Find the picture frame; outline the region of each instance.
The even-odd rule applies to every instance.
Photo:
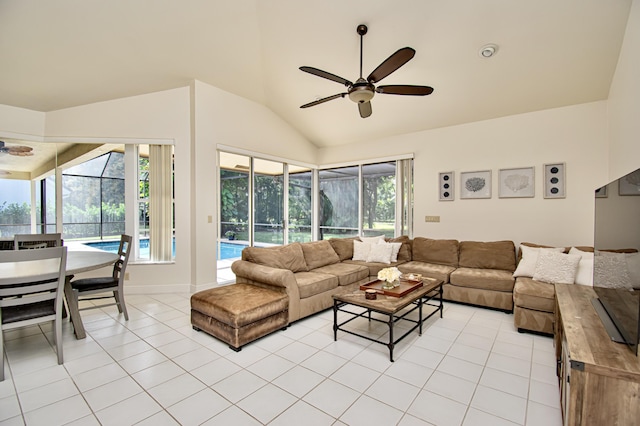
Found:
[[[535,196],[535,167],[524,167],[522,168],[517,168],[499,169],[499,198],[530,198]]]
[[[440,172],[439,175],[439,201],[451,201],[455,200],[454,172]]]
[[[608,186],[606,185],[595,190],[595,198],[607,198],[608,196]]]
[[[620,196],[634,196],[640,195],[640,169],[639,169],[623,177],[618,180],[618,190]]]
[[[485,171],[462,172],[460,174],[460,199],[487,199],[491,198],[491,193],[492,181],[491,170],[483,170]]]
[[[566,197],[566,192],[565,163],[550,163],[548,164],[544,164],[544,171],[543,175],[544,183],[544,198],[549,199],[561,199]]]

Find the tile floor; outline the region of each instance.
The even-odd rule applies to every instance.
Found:
[[[30,327],[5,333],[5,381],[0,383],[0,425],[176,425],[404,425],[562,425],[552,338],[516,333],[511,314],[447,303],[443,319],[431,318],[422,336],[413,333],[396,347],[395,362],[389,362],[387,347],[341,332],[334,343],[331,310],[303,320],[251,344],[238,353],[204,333],[192,331],[189,320],[189,294],[166,294],[127,296],[130,320],[126,323],[113,307],[82,312],[88,338],[76,341],[70,323],[64,322],[64,365],[57,365],[50,327]],[[353,326],[378,336],[385,333],[386,325],[361,320]]]

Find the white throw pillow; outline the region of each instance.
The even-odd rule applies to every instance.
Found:
[[[629,253],[625,255],[627,266],[632,286],[636,289],[640,289],[640,253]]]
[[[372,244],[385,243],[385,236],[383,235],[378,235],[380,236],[370,237],[359,237],[359,238],[362,242]]]
[[[368,254],[372,246],[372,244],[362,242],[354,240],[354,247],[352,260],[357,261],[367,261]]]
[[[393,248],[390,244],[371,244],[370,249],[366,261],[369,262],[373,262],[389,264],[391,263],[391,259]]]
[[[389,260],[392,262],[397,262],[398,258],[398,255],[402,245],[402,243],[387,243],[383,241],[378,244],[380,245],[388,245],[392,247],[391,259]]]
[[[625,254],[621,253],[609,253],[606,255],[599,255],[594,258],[594,282],[596,286],[611,288],[632,289],[632,283],[628,269]]]
[[[538,259],[533,277],[534,280],[546,282],[554,284],[559,283],[574,284],[579,263],[581,259],[581,255],[565,254],[550,250],[541,250],[538,256]]]
[[[561,247],[557,248],[548,248],[532,247],[521,245],[520,248],[522,255],[522,257],[514,273],[513,272],[513,277],[533,277],[538,259],[538,256],[541,250],[546,250],[558,252],[563,252],[564,248]]]
[[[572,247],[569,252],[569,254],[576,255],[580,255],[581,257],[575,279],[576,284],[584,285],[593,286],[593,278],[594,256],[594,252],[588,252],[582,251],[574,247]]]

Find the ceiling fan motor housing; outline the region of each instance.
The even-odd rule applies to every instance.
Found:
[[[373,85],[360,77],[353,86],[349,89],[348,94],[349,98],[354,102],[358,103],[367,102],[373,98],[375,94],[375,89]]]

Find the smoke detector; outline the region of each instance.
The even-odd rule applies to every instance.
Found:
[[[479,54],[481,57],[485,58],[489,58],[493,56],[497,53],[498,47],[497,45],[493,44],[487,44],[480,49]]]

